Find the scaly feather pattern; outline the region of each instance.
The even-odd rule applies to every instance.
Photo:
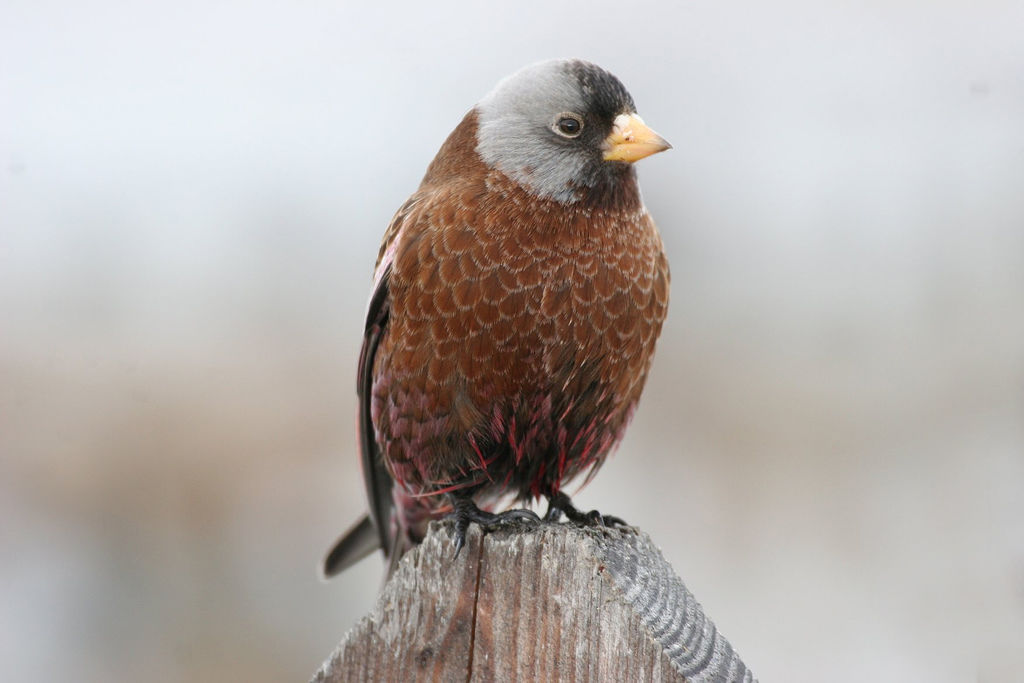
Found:
[[[659,235],[639,196],[634,176],[627,176],[613,194],[567,206],[552,200],[538,200],[500,172],[486,167],[472,152],[477,122],[472,111],[446,142],[415,196],[399,213],[385,237],[378,268],[389,267],[390,323],[379,345],[373,367],[371,412],[382,459],[401,491],[397,501],[400,528],[418,542],[427,521],[448,508],[440,493],[469,488],[484,502],[510,493],[521,499],[557,493],[564,482],[601,462],[621,437],[641,393],[668,303],[669,271]]]
[[[659,235],[641,200],[633,162],[670,147],[638,117],[632,97],[613,74],[579,59],[534,64],[505,79],[470,111],[441,147],[419,187],[389,223],[378,256],[358,370],[360,448],[371,513],[340,538],[323,565],[328,575],[354,563],[376,545],[383,547],[392,572],[403,552],[422,539],[429,521],[453,511],[456,549],[461,548],[470,522],[490,527],[508,521],[540,521],[531,511],[488,512],[502,498],[548,498],[550,520],[564,514],[576,523],[606,523],[601,514],[578,512],[561,489],[570,479],[596,470],[620,440],[639,400],[669,303],[669,271]]]

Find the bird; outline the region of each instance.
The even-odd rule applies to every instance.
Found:
[[[430,520],[453,517],[456,558],[471,523],[487,529],[509,523],[537,524],[542,518],[527,508],[492,512],[498,503],[549,500],[544,520],[604,525],[625,523],[615,517],[577,510],[563,486],[585,472],[587,483],[621,439],[640,398],[668,308],[670,273],[661,237],[641,197],[634,162],[672,147],[641,120],[631,95],[617,77],[593,63],[579,59],[558,59],[532,64],[503,79],[469,111],[441,146],[420,184],[388,224],[377,258],[357,369],[359,443],[369,511],[337,540],[320,567],[327,578],[381,548],[391,575],[402,555],[423,540]]]

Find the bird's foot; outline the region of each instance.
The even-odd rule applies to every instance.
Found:
[[[479,525],[485,532],[505,524],[520,522],[535,524],[541,521],[538,515],[529,509],[513,509],[498,513],[493,513],[482,510],[468,497],[458,497],[453,500],[454,511],[448,517],[454,520],[454,533],[455,557],[457,558],[465,544],[467,531],[471,522]]]
[[[559,492],[549,497],[549,506],[543,520],[547,522],[558,522],[564,514],[570,522],[581,526],[600,527],[623,527],[628,525],[623,519],[610,515],[603,515],[596,510],[592,510],[588,512],[582,512],[572,504],[571,500],[566,494]]]

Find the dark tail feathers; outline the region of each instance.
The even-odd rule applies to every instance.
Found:
[[[321,576],[325,579],[332,577],[356,563],[380,548],[380,540],[377,532],[368,515],[364,515],[336,541],[324,559],[321,566]]]

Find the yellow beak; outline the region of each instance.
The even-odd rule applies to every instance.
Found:
[[[607,161],[622,161],[631,163],[651,155],[672,148],[668,142],[644,124],[641,118],[635,114],[620,114],[615,119],[612,132],[604,141],[604,154],[603,158]]]

